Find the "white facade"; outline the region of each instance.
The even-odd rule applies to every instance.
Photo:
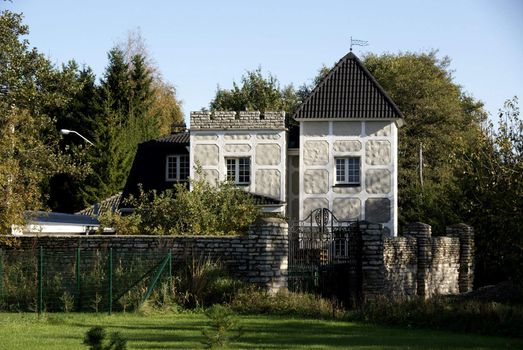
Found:
[[[394,121],[387,120],[371,121],[337,120],[300,121],[300,130],[299,169],[300,174],[299,191],[299,218],[303,220],[316,208],[329,208],[339,220],[365,220],[384,225],[392,235],[396,235],[397,229],[397,127]],[[359,184],[339,184],[336,180],[336,169],[335,158],[359,157],[360,161]]]
[[[220,121],[221,128],[216,128],[214,124],[209,127],[193,128],[191,123],[190,142],[190,150],[191,178],[197,177],[196,170],[199,165],[206,180],[213,184],[227,180],[227,159],[249,158],[250,168],[250,180],[245,184],[239,184],[239,187],[243,188],[248,192],[273,199],[282,203],[274,206],[268,205],[263,207],[267,211],[285,212],[286,192],[286,164],[287,160],[286,143],[286,131],[283,127],[272,129],[263,128],[263,123],[258,124],[258,128],[249,129],[235,128],[228,128],[227,118]],[[284,113],[279,113],[283,126]],[[230,113],[225,116],[229,117]]]

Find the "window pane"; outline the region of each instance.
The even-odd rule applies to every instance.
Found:
[[[176,172],[177,160],[176,156],[168,156],[167,159],[167,180],[176,180]]]
[[[346,165],[346,159],[344,158],[337,158],[336,161],[336,181],[339,182],[345,182],[347,181],[346,176],[346,168],[345,163]]]
[[[187,155],[181,155],[179,159],[180,168],[179,175],[179,180],[187,180],[189,177],[190,168],[189,161],[189,156]]]
[[[360,183],[360,158],[358,157],[351,157],[349,158],[348,159],[348,182],[351,183]]]
[[[236,160],[238,159],[226,159],[227,175],[227,180],[232,182],[236,182]]]
[[[250,158],[240,158],[238,159],[239,163],[239,174],[238,183],[249,183],[250,181]]]

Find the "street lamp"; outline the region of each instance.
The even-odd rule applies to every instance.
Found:
[[[88,143],[94,146],[94,144],[85,137],[79,133],[73,130],[66,129],[62,129],[61,128],[60,133],[64,135],[68,135],[68,134],[72,133],[76,134],[86,141]]]

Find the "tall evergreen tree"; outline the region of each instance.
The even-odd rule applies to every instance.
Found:
[[[154,96],[155,92],[152,85],[153,79],[149,70],[145,64],[145,59],[142,55],[138,54],[132,57],[131,64],[130,80],[131,86],[131,95],[130,112],[136,123],[138,129],[137,140],[139,142],[159,136],[159,125],[158,120],[152,109]]]
[[[67,136],[62,139],[61,143],[64,150],[66,149],[74,154],[75,158],[81,162],[80,166],[81,170],[78,174],[73,175],[63,173],[57,174],[49,180],[49,194],[48,205],[53,211],[64,212],[75,212],[87,206],[90,202],[83,196],[81,191],[87,180],[87,175],[92,171],[89,161],[89,153],[93,151],[91,146],[87,144],[81,138],[73,136]],[[57,128],[74,130],[85,136],[90,140],[94,140],[96,135],[97,125],[102,122],[99,119],[101,115],[98,98],[98,88],[95,83],[95,76],[90,68],[85,67],[75,73],[75,78],[80,87],[72,97],[70,103],[61,111],[57,111]]]

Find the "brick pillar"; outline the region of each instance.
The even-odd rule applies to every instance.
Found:
[[[427,224],[419,222],[409,224],[403,228],[403,235],[408,236],[414,236],[417,240],[417,296],[424,298],[428,298],[430,294],[429,286],[431,253],[432,253],[431,240],[431,226]]]
[[[459,238],[460,245],[459,270],[459,278],[458,282],[459,286],[459,292],[462,293],[472,291],[473,287],[474,271],[474,231],[472,227],[463,223],[453,225],[446,228],[447,235]]]
[[[382,225],[365,222],[361,222],[360,225],[362,244],[361,262],[362,276],[362,296],[363,300],[371,300],[375,298],[379,295],[383,294],[384,278],[383,238]]]
[[[282,288],[287,288],[288,250],[288,225],[285,220],[277,218],[261,218],[254,224],[250,226],[249,231],[248,256],[248,266],[247,277],[248,281],[258,285],[263,288],[271,292],[275,292]]]

